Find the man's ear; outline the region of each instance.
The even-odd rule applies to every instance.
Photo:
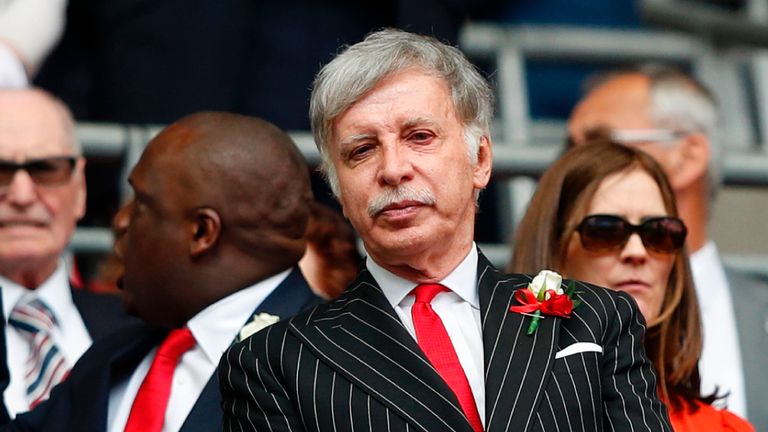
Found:
[[[669,177],[674,190],[681,190],[686,189],[695,183],[705,179],[709,168],[711,153],[711,148],[709,140],[705,134],[697,132],[685,136],[675,151],[676,155]]]
[[[190,256],[197,257],[212,249],[217,242],[221,234],[222,223],[220,215],[214,209],[208,208],[201,208],[195,210],[193,222],[191,227],[190,246]]]
[[[480,139],[480,143],[478,149],[477,162],[473,170],[473,181],[475,189],[484,189],[490,180],[493,160],[491,140],[489,136],[482,136]]]
[[[86,161],[84,157],[79,157],[76,162],[75,170],[74,174],[75,180],[76,193],[72,204],[75,209],[75,214],[78,221],[85,215],[86,209],[87,189],[85,179],[85,167]]]

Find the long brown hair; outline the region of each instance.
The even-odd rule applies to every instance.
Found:
[[[569,150],[547,170],[540,179],[537,190],[515,234],[513,246],[514,252],[509,267],[512,272],[533,273],[545,268],[561,271],[567,246],[574,231],[573,222],[585,216],[594,194],[603,180],[613,174],[640,169],[650,175],[658,186],[668,215],[678,217],[674,195],[670,184],[658,163],[642,151],[601,140]],[[646,351],[657,372],[661,396],[678,411],[685,403],[695,411],[695,400],[711,403],[715,395],[703,396],[700,392],[700,382],[697,365],[702,349],[702,331],[698,305],[688,260],[687,250],[683,249],[675,256],[659,316],[648,324],[645,343]]]

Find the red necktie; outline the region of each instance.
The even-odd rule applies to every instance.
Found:
[[[442,321],[432,308],[431,301],[440,292],[449,290],[440,284],[423,284],[416,287],[412,292],[416,298],[415,302],[412,308],[412,316],[418,343],[432,365],[456,395],[461,407],[475,432],[482,432],[483,428],[470,386],[451,341]]]
[[[163,427],[174,371],[181,356],[195,345],[195,340],[189,329],[186,327],[172,330],[160,346],[149,370],[134,400],[124,432],[160,432]]]

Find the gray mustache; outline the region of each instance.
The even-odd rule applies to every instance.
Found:
[[[400,186],[396,188],[387,189],[382,193],[370,200],[368,207],[368,213],[372,218],[388,206],[399,202],[408,201],[416,202],[425,205],[435,205],[435,197],[429,189],[415,189],[409,186]]]

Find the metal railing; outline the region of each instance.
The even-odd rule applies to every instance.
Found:
[[[121,200],[128,196],[127,174],[139,158],[148,141],[160,131],[161,126],[146,126],[111,124],[78,123],[77,132],[83,146],[85,157],[99,157],[116,158],[122,161],[122,171],[116,174],[123,186]],[[499,179],[506,179],[518,176],[538,177],[554,160],[560,152],[560,148],[551,145],[541,146],[516,146],[498,139],[494,145],[494,178]],[[733,184],[768,185],[768,157],[759,157],[737,154],[727,154],[724,175],[726,183]],[[81,226],[76,231],[70,244],[72,252],[98,253],[106,253],[112,248],[113,236],[109,228]],[[317,166],[321,160],[312,136],[309,132],[292,132],[291,135],[310,166]],[[745,256],[725,256],[728,262],[745,269],[757,271],[768,268],[768,256],[747,255]],[[501,267],[505,266],[511,255],[507,244],[484,244],[480,245],[493,263]],[[552,125],[547,133],[551,135],[557,130],[558,125]]]

